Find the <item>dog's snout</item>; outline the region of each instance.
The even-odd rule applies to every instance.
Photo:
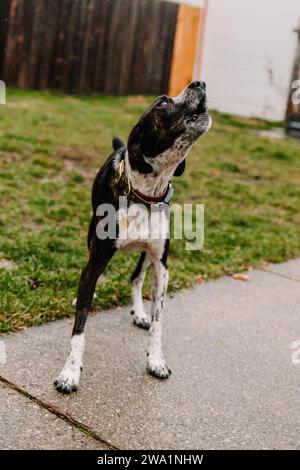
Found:
[[[204,91],[206,90],[206,83],[203,81],[194,81],[187,87],[191,89],[197,88]]]

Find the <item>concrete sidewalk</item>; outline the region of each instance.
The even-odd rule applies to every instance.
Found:
[[[168,381],[159,381],[145,373],[147,333],[132,325],[128,307],[118,311],[105,311],[90,316],[87,328],[87,344],[79,392],[70,396],[62,396],[53,389],[52,382],[59,372],[66,356],[73,320],[67,319],[3,337],[6,344],[8,357],[6,365],[0,367],[0,376],[6,380],[0,387],[0,448],[106,448],[112,446],[123,449],[221,449],[254,448],[261,449],[300,448],[300,365],[293,365],[291,344],[300,337],[300,259],[277,265],[270,265],[264,269],[251,272],[249,281],[245,282],[226,277],[178,294],[169,300],[164,323],[165,354],[173,373]]]

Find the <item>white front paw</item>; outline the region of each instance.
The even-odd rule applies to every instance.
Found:
[[[149,316],[144,312],[138,312],[134,311],[133,322],[139,327],[145,329],[149,329],[151,325],[151,320]]]
[[[80,367],[76,367],[78,368],[70,369],[63,369],[61,373],[58,378],[54,381],[54,385],[57,390],[58,391],[62,393],[69,394],[75,391],[77,391],[79,383],[80,375],[80,371],[81,371]]]
[[[161,356],[154,354],[149,354],[148,357],[148,370],[150,374],[156,377],[161,379],[165,379],[169,377],[172,373],[165,361]]]

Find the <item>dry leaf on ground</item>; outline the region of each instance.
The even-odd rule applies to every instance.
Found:
[[[250,277],[248,275],[240,273],[237,273],[232,276],[233,279],[243,281],[249,281],[250,279]]]

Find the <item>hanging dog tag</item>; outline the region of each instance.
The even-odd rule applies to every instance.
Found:
[[[127,217],[122,217],[119,221],[119,226],[122,230],[126,230],[127,229],[129,225],[129,221]]]

